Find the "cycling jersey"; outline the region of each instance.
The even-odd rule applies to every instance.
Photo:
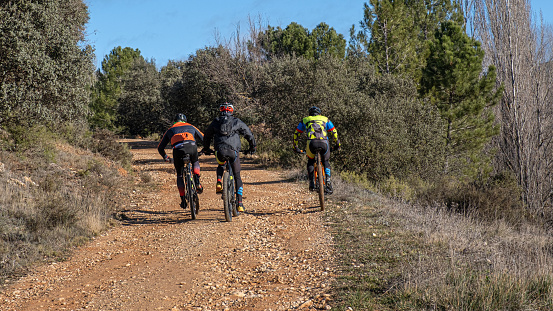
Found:
[[[187,144],[196,144],[196,140],[203,142],[204,135],[194,126],[189,123],[181,122],[176,122],[173,126],[166,131],[161,140],[158,146],[158,151],[161,156],[165,157],[166,153],[164,149],[167,144],[170,143],[173,149],[179,148]]]
[[[212,138],[214,141],[214,146],[216,151],[223,149],[231,149],[235,151],[240,151],[241,143],[239,135],[242,135],[248,142],[250,147],[255,147],[256,145],[254,137],[248,126],[241,120],[231,115],[221,115],[212,122],[205,131],[205,139],[204,146],[210,146]]]
[[[338,143],[338,135],[336,130],[332,122],[325,116],[318,115],[316,116],[310,116],[303,118],[301,122],[298,125],[294,134],[293,140],[294,142],[294,146],[298,146],[298,139],[301,134],[305,132],[308,140],[312,140],[323,139],[328,140],[328,135],[330,134],[335,142]]]

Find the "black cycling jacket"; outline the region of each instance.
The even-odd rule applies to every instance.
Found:
[[[169,142],[173,148],[177,147],[178,149],[178,144],[185,142],[189,142],[195,144],[195,141],[202,142],[205,136],[194,126],[189,123],[181,122],[176,122],[173,126],[166,131],[161,140],[158,146],[158,151],[161,156],[165,157],[166,153],[164,149]]]
[[[215,150],[225,149],[229,148],[236,151],[240,151],[241,143],[239,135],[242,135],[248,142],[251,148],[256,146],[255,139],[249,127],[241,120],[231,115],[225,114],[214,119],[213,121],[204,132],[204,143],[205,149],[209,147],[213,138],[214,142],[214,146]],[[227,123],[227,126],[222,125]],[[223,130],[220,128],[223,126]]]

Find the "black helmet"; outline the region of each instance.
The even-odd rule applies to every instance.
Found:
[[[311,106],[313,107],[309,108],[309,116],[312,116],[321,115],[322,112],[321,109],[315,106]]]
[[[187,120],[186,116],[182,113],[177,113],[175,117],[174,123],[175,122],[186,122]]]

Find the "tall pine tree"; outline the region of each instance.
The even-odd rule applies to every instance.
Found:
[[[102,62],[102,71],[98,70],[97,75],[98,80],[95,86],[93,97],[90,107],[92,112],[89,122],[93,127],[111,129],[115,129],[118,109],[118,101],[121,94],[121,82],[124,76],[129,70],[133,64],[135,59],[139,58],[143,60],[139,50],[128,47],[122,48],[118,46],[111,51],[110,54],[105,56]]]
[[[420,43],[417,36],[419,30],[414,21],[414,17],[411,13],[409,7],[405,5],[404,1],[394,0],[371,0],[370,4],[365,4],[364,15],[361,25],[366,37],[371,39],[366,40],[368,54],[372,61],[381,73],[402,75],[415,78],[421,55],[417,55],[417,50]]]
[[[502,90],[496,90],[496,76],[495,67],[491,66],[482,74],[484,53],[479,42],[469,37],[458,23],[451,21],[447,21],[436,31],[435,38],[429,43],[429,53],[426,66],[422,72],[420,94],[437,107],[444,121],[444,142],[446,146],[446,172],[452,172],[456,170],[459,164],[467,164],[466,160],[470,159],[474,169],[483,168],[484,160],[482,153],[483,147],[492,137],[498,133],[498,129],[494,124],[494,115],[489,107],[496,105],[501,96]]]

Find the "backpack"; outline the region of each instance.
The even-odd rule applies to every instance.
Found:
[[[327,134],[325,130],[326,122],[323,120],[309,120],[306,125],[307,131],[307,135],[308,139],[325,139],[327,138]]]

